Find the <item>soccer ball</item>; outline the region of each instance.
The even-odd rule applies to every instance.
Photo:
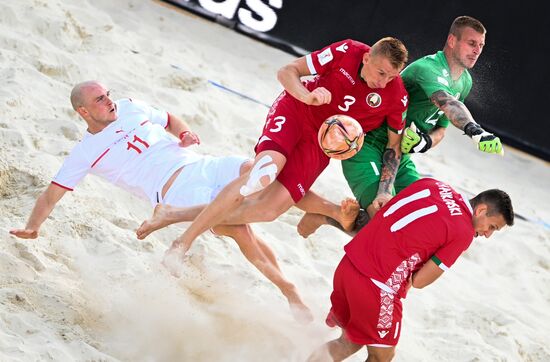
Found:
[[[361,149],[364,139],[364,134],[361,126],[354,118],[344,115],[333,115],[324,121],[318,131],[318,139],[320,147],[327,156],[340,160],[344,160],[352,157]]]

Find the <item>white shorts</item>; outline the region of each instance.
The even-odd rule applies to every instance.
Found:
[[[166,194],[159,203],[166,204],[178,207],[186,207],[210,203],[226,185],[235,179],[240,175],[240,166],[249,159],[240,156],[218,157],[206,156],[197,162],[184,166],[182,170],[166,193]]]

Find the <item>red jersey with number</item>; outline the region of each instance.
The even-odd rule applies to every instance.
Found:
[[[380,288],[404,298],[406,294],[404,288],[410,275],[422,267],[431,257],[443,270],[447,270],[470,245],[475,234],[472,222],[472,211],[469,201],[443,182],[428,177],[415,182],[403,190],[379,211],[376,215],[345,247],[346,254],[357,269],[372,280]]]
[[[337,114],[344,114],[352,117],[358,121],[366,132],[378,128],[386,120],[389,127],[399,134],[404,127],[408,96],[402,80],[399,76],[387,84],[385,88],[370,88],[360,75],[364,53],[371,51],[369,46],[357,41],[348,39],[333,44],[307,55],[306,60],[309,71],[317,77],[305,84],[309,91],[322,86],[331,92],[332,98],[329,104],[318,106],[307,106],[310,113],[309,122],[315,122],[316,129],[328,117]]]
[[[175,171],[185,165],[198,161],[201,157],[193,152],[179,146],[179,141],[165,130],[169,123],[169,118],[167,112],[158,110],[142,102],[128,99],[122,99],[115,102],[117,111],[117,119],[101,131],[95,134],[87,132],[82,139],[73,149],[54,178],[52,182],[66,189],[71,190],[89,173],[98,175],[110,182],[127,190],[139,196],[148,198],[154,206],[157,202],[157,193]]]

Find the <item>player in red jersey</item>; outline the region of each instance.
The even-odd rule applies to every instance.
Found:
[[[255,148],[256,156],[252,169],[227,186],[218,196],[197,218],[186,210],[182,210],[179,217],[173,214],[171,221],[156,219],[146,222],[140,232],[145,235],[157,228],[173,222],[195,219],[185,233],[172,244],[171,250],[183,254],[189,249],[193,240],[203,232],[218,224],[238,224],[273,220],[295,204],[305,211],[324,209],[341,219],[344,214],[338,207],[329,206],[314,194],[307,192],[315,180],[329,163],[329,159],[318,146],[317,133],[322,121],[335,114],[344,114],[357,119],[365,131],[380,127],[386,120],[389,126],[389,141],[377,200],[381,205],[391,198],[391,188],[400,158],[399,144],[407,105],[407,94],[399,74],[407,60],[408,53],[404,45],[396,38],[383,38],[371,47],[353,40],[346,40],[338,42],[293,61],[279,70],[278,78],[285,89],[272,105],[262,134]],[[351,229],[355,215],[345,222],[344,228]],[[318,75],[311,80],[302,82],[301,76]]]
[[[415,182],[403,190],[379,211],[374,217],[345,247],[345,254],[334,274],[334,287],[331,297],[332,306],[326,321],[330,327],[339,326],[343,331],[341,337],[325,344],[310,357],[310,361],[325,360],[329,356],[335,360],[345,359],[366,344],[370,360],[387,361],[392,359],[399,339],[402,310],[401,298],[405,298],[410,287],[422,288],[432,283],[455,263],[457,259],[471,244],[473,237],[482,236],[489,237],[496,231],[514,223],[514,213],[510,198],[505,192],[495,189],[484,191],[469,201],[446,184],[434,179],[426,178]]]

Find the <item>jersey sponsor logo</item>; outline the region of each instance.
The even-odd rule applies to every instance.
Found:
[[[301,183],[298,183],[297,185],[298,189],[302,196],[306,195],[305,194],[305,190],[303,186],[302,187]]]
[[[382,338],[383,338],[390,332],[386,330],[387,331],[378,331],[378,333],[381,339]]]
[[[322,66],[333,60],[333,56],[332,52],[330,48],[328,48],[326,49],[317,55],[320,65]]]
[[[448,81],[444,78],[438,76],[437,79],[439,83],[444,85],[448,87],[449,85]]]
[[[343,43],[345,44],[341,44],[340,46],[336,47],[336,50],[342,52],[342,53],[346,53],[346,52],[348,48],[347,43]]]
[[[368,94],[366,98],[366,101],[369,106],[373,108],[376,108],[380,106],[382,102],[382,100],[381,96],[377,93],[373,92],[373,93]]]
[[[407,105],[408,100],[408,96],[406,95],[401,99],[401,103],[402,102],[404,107],[408,106]]]
[[[355,85],[355,81],[351,76],[344,68],[340,68],[339,71],[339,72],[343,74],[349,82],[353,85]]]

